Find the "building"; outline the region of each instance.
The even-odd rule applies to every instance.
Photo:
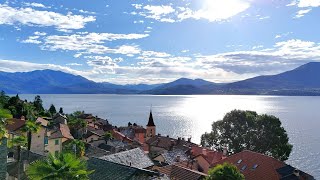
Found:
[[[45,146],[46,146],[45,142],[46,136],[48,129],[49,122],[46,120],[40,117],[38,117],[36,121],[38,123],[41,125],[39,131],[36,133],[32,134],[31,147],[30,151],[43,155],[45,154]]]
[[[65,124],[57,124],[51,129],[47,132],[45,139],[45,152],[48,152],[52,154],[56,154],[62,152],[62,144],[68,140],[73,139],[74,139],[70,132],[70,131],[69,127]]]
[[[148,122],[146,126],[146,139],[148,140],[150,138],[155,136],[156,134],[156,127],[154,123],[152,112],[150,109],[149,119]]]
[[[297,169],[290,166],[285,163],[274,158],[266,155],[246,150],[241,152],[230,156],[224,159],[213,164],[211,167],[214,167],[219,164],[226,162],[230,163],[236,166],[245,177],[246,180],[255,180],[259,179],[270,180],[277,180],[275,179],[284,180],[288,179],[293,180],[314,180],[314,178],[310,175]]]

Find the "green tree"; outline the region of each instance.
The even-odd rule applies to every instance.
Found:
[[[43,106],[43,102],[40,96],[38,95],[36,96],[35,96],[34,100],[33,105],[35,108],[35,109],[38,113],[42,113],[44,110]]]
[[[33,120],[30,119],[26,121],[25,125],[22,129],[22,131],[27,133],[27,144],[28,156],[28,160],[29,158],[31,146],[32,136],[33,133],[37,133],[40,129],[41,125],[37,123]]]
[[[288,143],[289,139],[285,129],[281,125],[281,121],[277,117],[269,115],[259,115],[255,112],[251,111],[233,110],[224,116],[223,120],[217,121],[212,124],[212,130],[210,133],[206,133],[201,136],[201,144],[204,146],[213,146],[217,149],[222,150],[225,146],[231,154],[240,152],[244,150],[249,150],[265,154],[273,157],[282,161],[287,160],[290,154],[292,149],[292,145]]]
[[[50,112],[52,116],[56,114],[57,112],[55,107],[52,103],[49,109],[49,113]]]
[[[12,115],[11,115],[9,110],[4,109],[0,109],[0,145],[1,143],[2,138],[6,137],[5,138],[8,136],[7,132],[6,125],[8,122],[7,123],[7,118],[12,118]]]
[[[10,97],[6,95],[4,91],[1,91],[0,96],[0,108],[4,107],[4,105],[8,103],[9,98]]]
[[[63,112],[63,108],[61,107],[60,107],[59,112],[61,114],[65,113]]]
[[[84,156],[85,152],[85,143],[83,141],[75,139],[71,140],[70,139],[70,143],[69,141],[66,145],[64,145],[63,149],[64,147],[64,152],[73,153],[78,157],[80,157]]]
[[[21,152],[22,148],[26,146],[27,142],[26,137],[22,136],[16,136],[18,137],[14,137],[10,142],[9,140],[9,147],[16,147],[17,149],[17,158],[18,168],[17,166],[18,170],[18,180],[20,180],[21,170]]]
[[[225,164],[220,164],[216,166],[208,171],[208,177],[205,179],[210,180],[244,180],[245,178],[243,174],[238,170],[236,166],[233,165],[228,163],[223,163]]]
[[[56,156],[54,156],[50,154],[49,155],[46,159],[38,160],[30,164],[26,171],[27,177],[32,180],[62,180],[66,179],[73,180],[80,179],[82,180],[89,179],[88,175],[92,173],[94,171],[89,171],[87,170],[86,161],[78,158],[72,154],[70,153],[61,153]]]
[[[72,114],[67,116],[68,118],[68,125],[70,129],[71,133],[74,137],[80,138],[82,138],[78,136],[82,136],[77,134],[79,133],[77,133],[79,129],[83,129],[83,128],[87,127],[87,122],[83,119],[77,118],[79,117]]]
[[[104,135],[104,139],[106,142],[106,143],[111,139],[113,138],[112,133],[110,132],[106,132]]]

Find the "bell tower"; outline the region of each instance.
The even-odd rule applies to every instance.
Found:
[[[148,139],[155,136],[156,132],[156,127],[154,123],[152,112],[152,110],[150,110],[149,118],[148,123],[146,127],[146,138]]]

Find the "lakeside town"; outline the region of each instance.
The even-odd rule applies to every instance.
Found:
[[[285,156],[278,157],[245,149],[239,152],[220,146],[204,146],[193,143],[191,137],[173,137],[157,133],[157,120],[151,109],[145,121],[147,125],[140,125],[133,122],[121,127],[114,126],[107,119],[103,119],[89,113],[77,111],[71,114],[65,114],[62,107],[57,111],[53,104],[48,110],[44,110],[40,96],[36,96],[33,102],[29,102],[20,99],[18,95],[11,97],[2,92],[0,105],[2,124],[5,129],[1,128],[1,151],[0,179],[16,180],[14,179],[67,179],[68,175],[72,179],[176,179],[180,180],[207,179],[222,179],[212,173],[214,171],[228,172],[231,179],[314,179],[313,176],[284,162]],[[232,171],[236,171],[234,177],[230,176]],[[203,138],[202,142],[211,140]],[[289,155],[292,150],[289,145]]]

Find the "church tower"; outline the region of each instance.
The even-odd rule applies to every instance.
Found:
[[[152,110],[150,110],[150,113],[148,123],[146,127],[146,138],[148,139],[155,136],[156,132],[156,127],[154,123],[152,112]]]

